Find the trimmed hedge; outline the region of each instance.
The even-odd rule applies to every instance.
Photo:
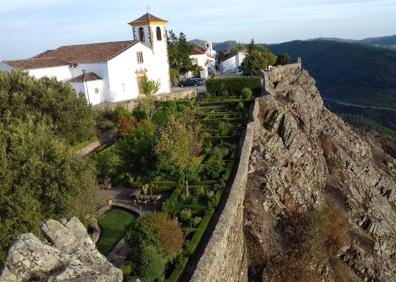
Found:
[[[167,279],[165,280],[168,282],[179,282],[183,274],[189,259],[188,257],[183,256],[180,261],[177,265],[175,269],[172,273],[171,276]]]
[[[240,96],[243,89],[246,88],[250,88],[254,94],[258,96],[261,92],[262,83],[260,77],[250,76],[245,76],[243,77],[229,77],[209,79],[206,82],[207,91],[211,93],[215,96],[236,96],[234,95]]]
[[[186,247],[186,252],[188,255],[192,255],[195,251],[209,224],[211,219],[215,212],[215,208],[209,208],[202,220],[199,226],[193,236],[191,240]]]

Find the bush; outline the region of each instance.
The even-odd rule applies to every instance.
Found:
[[[261,89],[262,85],[260,77],[250,76],[244,77],[232,77],[218,78],[210,79],[206,80],[206,85],[208,92],[212,93],[212,95],[219,96],[240,96],[243,89],[247,88],[251,89],[252,93],[257,96],[261,93]],[[228,93],[227,95],[223,95],[224,93]]]
[[[138,268],[138,273],[141,278],[145,281],[153,281],[162,278],[164,275],[167,260],[154,246],[150,245],[144,247],[142,252],[139,258],[140,262]]]
[[[186,251],[188,255],[192,255],[195,251],[198,246],[199,243],[206,230],[215,211],[215,209],[213,208],[209,208],[202,220],[200,224],[189,243],[186,247]]]
[[[290,59],[288,55],[286,54],[281,54],[279,55],[278,55],[276,60],[275,65],[286,65],[290,63]]]
[[[212,151],[209,158],[204,165],[204,171],[206,175],[213,179],[215,179],[219,178],[221,174],[224,170],[225,168],[224,157],[228,155],[230,151],[227,147],[221,146],[216,146]]]
[[[132,262],[128,261],[126,261],[121,267],[121,271],[122,269],[124,279],[127,279],[131,277],[133,270],[133,266]]]
[[[182,256],[184,257],[181,257],[175,269],[167,280],[167,282],[179,282],[184,272],[186,266],[188,262],[188,257]]]
[[[212,96],[210,92],[205,92],[204,95],[204,99],[208,99],[212,98]]]
[[[252,94],[253,94],[251,89],[246,87],[242,89],[241,94],[242,98],[246,99],[247,100],[251,99],[252,98]]]
[[[187,222],[191,219],[192,215],[191,209],[184,208],[180,213],[180,217],[183,222]]]

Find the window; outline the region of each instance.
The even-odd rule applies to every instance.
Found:
[[[139,27],[139,40],[143,42],[145,41],[144,27],[143,29],[143,27]]]
[[[139,64],[140,64],[144,63],[143,52],[139,51],[137,53],[137,60]]]
[[[99,94],[99,89],[97,88],[94,89],[95,94]]]
[[[156,36],[158,41],[162,41],[162,32],[160,27],[156,27]]]

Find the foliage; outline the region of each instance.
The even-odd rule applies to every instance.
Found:
[[[115,179],[119,172],[121,164],[120,158],[119,157],[114,150],[114,146],[107,148],[94,156],[94,158],[96,161],[97,166],[98,170],[100,176],[104,177],[107,176],[113,179]]]
[[[276,59],[275,65],[286,65],[290,63],[290,59],[288,55],[286,54],[279,54]]]
[[[192,215],[191,209],[184,208],[180,213],[180,217],[183,222],[187,222],[191,219]]]
[[[154,281],[163,277],[164,275],[166,265],[167,261],[165,257],[152,245],[148,245],[143,247],[142,251],[139,257],[139,263],[137,267],[138,272],[139,276],[143,278],[143,281]]]
[[[342,101],[351,102],[358,104],[391,107],[396,107],[396,97],[395,93],[396,85],[396,51],[388,49],[372,47],[359,44],[347,43],[324,40],[311,40],[307,41],[296,41],[268,46],[275,54],[286,53],[290,55],[292,61],[295,61],[300,56],[305,67],[315,79],[322,96]]]
[[[128,133],[138,122],[138,121],[133,115],[133,114],[124,108],[119,106],[117,106],[113,114],[113,119],[115,122],[118,129],[119,129],[120,135],[124,135]]]
[[[128,261],[127,261],[122,264],[121,268],[123,275],[124,279],[126,279],[130,278],[133,272],[133,267],[134,269],[132,262]]]
[[[174,69],[183,74],[188,72],[188,71],[192,70],[193,64],[190,58],[190,56],[192,53],[193,46],[189,43],[187,41],[186,37],[184,33],[180,33],[178,37],[171,29],[168,36],[168,52],[170,68]]]
[[[228,155],[230,152],[228,148],[223,146],[218,146],[214,147],[210,156],[206,162],[204,166],[204,170],[205,174],[209,176],[212,179],[217,179],[219,178],[221,173],[224,171],[225,165],[224,161],[224,157]]]
[[[163,252],[167,258],[172,259],[181,253],[184,241],[184,236],[180,226],[176,218],[172,218],[166,213],[154,213],[146,216],[142,219],[142,224],[148,227],[146,228],[151,231],[155,235],[159,242],[160,247]]]
[[[244,99],[251,99],[253,94],[251,89],[247,87],[246,87],[242,89],[241,93],[241,97]]]
[[[193,124],[187,124],[188,118],[184,117],[178,119],[170,118],[168,125],[160,129],[158,141],[156,145],[155,150],[158,160],[157,170],[167,172],[171,175],[183,180],[191,180],[195,178],[199,171],[200,167],[200,160],[199,156],[202,150],[202,141],[199,133]]]
[[[94,129],[95,121],[94,123],[95,114],[91,106],[87,104],[85,97],[76,95],[75,91],[66,83],[45,77],[40,79],[36,79],[20,71],[14,71],[10,73],[6,72],[0,72],[0,120],[13,117],[24,120],[33,117],[35,121],[46,120],[52,123],[53,130],[59,137],[64,138],[69,144],[74,144],[84,140],[92,135]]]
[[[196,64],[193,64],[193,65],[191,69],[192,74],[193,72],[193,77],[200,77],[201,73],[202,70],[203,72],[203,68],[200,66]]]
[[[44,122],[36,122],[27,117],[24,121],[5,119],[0,124],[0,211],[1,218],[0,231],[0,247],[2,251],[18,234],[30,232],[40,235],[39,228],[42,221],[48,218],[60,219],[77,216],[83,221],[87,222],[94,213],[96,206],[97,187],[94,167],[88,159],[84,159],[76,155],[72,149],[58,138]],[[30,83],[31,79],[25,75],[25,82]]]
[[[115,150],[121,161],[124,171],[136,176],[150,176],[150,174],[154,169],[156,158],[154,150],[156,137],[156,127],[151,121],[142,121],[129,131],[129,133],[119,140],[116,144]]]
[[[146,119],[151,120],[153,115],[155,111],[155,105],[153,95],[159,91],[160,87],[160,82],[158,81],[149,80],[146,76],[144,76],[141,82],[141,86],[143,90],[144,96],[144,97],[139,98],[138,107],[143,113],[144,111],[145,117]]]
[[[100,239],[97,244],[97,248],[103,255],[107,255],[113,248],[124,236],[126,227],[136,220],[135,216],[128,212],[118,209],[111,209],[104,214],[98,221],[101,228],[101,235]]]
[[[244,77],[230,77],[218,78],[210,79],[206,80],[206,85],[208,92],[215,96],[240,96],[243,89],[248,88],[252,90],[255,95],[259,95],[261,91],[261,80],[259,77],[249,76]]]
[[[265,69],[272,65],[276,62],[276,56],[264,47],[258,45],[254,45],[252,42],[248,49],[248,53],[243,61],[241,65],[242,72],[246,75],[254,75],[259,74],[260,71]]]
[[[172,85],[173,86],[177,86],[179,82],[179,77],[180,73],[178,69],[171,68],[170,71],[170,78]]]
[[[188,257],[182,256],[176,266],[176,269],[172,272],[171,276],[167,280],[167,282],[179,282],[184,272],[184,270],[187,265],[188,261]]]
[[[199,242],[200,242],[203,235],[206,230],[215,211],[215,209],[211,208],[209,208],[202,220],[199,226],[193,236],[193,237],[189,243],[186,248],[187,253],[189,254],[193,254],[198,246]]]

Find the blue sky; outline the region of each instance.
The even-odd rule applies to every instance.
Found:
[[[283,42],[298,39],[307,39],[319,37],[337,37],[357,39],[368,37],[396,34],[396,0],[214,0],[183,1],[179,0],[112,0],[102,1],[94,0],[0,0],[0,60],[30,57],[42,51],[63,45],[132,39],[131,29],[126,23],[142,15],[145,11],[148,3],[151,12],[159,17],[169,20],[169,28],[178,32],[182,31],[191,39],[197,38],[215,41],[233,40],[248,42],[253,37],[256,42],[265,43]]]

